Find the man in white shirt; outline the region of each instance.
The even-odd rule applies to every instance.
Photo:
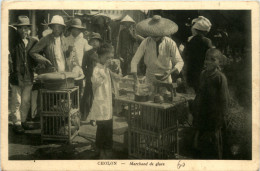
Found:
[[[80,73],[82,73],[82,77],[81,77],[77,80],[76,80],[75,84],[79,86],[80,96],[81,97],[83,93],[82,94],[83,84],[84,75],[81,67],[82,65],[83,57],[85,52],[93,48],[89,45],[87,40],[83,37],[83,33],[82,33],[85,29],[86,28],[82,26],[82,23],[80,19],[78,18],[74,18],[71,22],[71,24],[69,28],[69,30],[71,33],[65,40],[69,47],[67,57],[68,55],[68,60],[71,61],[72,65],[72,66],[74,69],[76,68],[81,70]]]
[[[174,22],[156,15],[151,18],[144,20],[137,24],[137,30],[141,33],[146,34],[147,38],[142,41],[135,54],[131,62],[131,72],[134,73],[136,79],[137,70],[137,66],[142,57],[144,57],[144,61],[146,65],[146,77],[148,82],[152,83],[156,81],[155,74],[164,74],[163,81],[170,83],[172,82],[171,75],[172,73],[179,74],[184,66],[184,63],[175,42],[167,36],[173,34],[178,31],[178,26]]]
[[[161,81],[168,83],[172,83],[171,75],[178,76],[182,69],[184,65],[184,63],[175,42],[167,36],[173,34],[178,31],[178,26],[172,21],[157,15],[156,15],[151,18],[146,19],[138,23],[136,27],[138,32],[147,37],[148,38],[144,39],[138,48],[131,62],[131,73],[133,73],[136,86],[138,87],[137,74],[137,70],[138,64],[142,58],[144,58],[144,62],[146,66],[146,83],[150,85],[151,89],[150,94],[157,93],[154,85],[158,80],[155,75],[162,75]],[[165,94],[169,94],[170,92],[163,87],[159,92]]]
[[[69,71],[70,67],[70,63],[66,63],[66,53],[68,49],[68,45],[66,43],[65,38],[63,34],[65,27],[64,21],[62,17],[58,15],[54,15],[52,19],[50,24],[49,25],[52,30],[52,33],[44,37],[34,46],[30,52],[30,55],[37,61],[45,65],[45,72],[51,72],[56,71],[60,72]],[[45,56],[45,57],[41,55],[41,52],[43,52]]]

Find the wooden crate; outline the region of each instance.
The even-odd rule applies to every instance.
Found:
[[[130,126],[131,124],[131,128],[134,128],[142,130],[155,132],[166,131],[175,128],[177,128],[178,124],[178,114],[181,113],[180,109],[184,104],[182,103],[172,107],[166,108],[167,109],[161,108],[135,103],[128,103],[128,121]]]
[[[72,110],[79,109],[79,88],[77,87],[73,87],[73,88],[61,90],[53,90],[41,89],[40,92],[41,104],[40,111],[46,113],[51,113],[55,114],[60,113],[60,114],[69,113],[71,109]]]
[[[171,103],[164,103],[160,104],[151,102],[152,101],[144,102],[137,102],[133,100],[130,100],[124,97],[117,97],[116,101],[118,105],[120,104],[127,107],[128,115],[128,150],[130,158],[153,159],[175,158],[179,154],[178,131],[179,126],[178,119],[178,115],[181,115],[186,110],[187,106],[187,101],[182,98],[177,98]]]
[[[50,140],[65,141],[71,143],[72,139],[77,135],[79,128],[80,121],[79,106],[79,91],[78,87],[73,87],[73,88],[61,90],[54,90],[40,89],[40,98],[41,104],[40,108],[41,122],[41,137],[42,141],[46,140]],[[78,121],[76,125],[76,120]]]
[[[145,131],[133,128],[129,130],[129,147],[128,151],[129,155],[129,158],[150,159],[173,159],[177,157],[178,151],[177,135],[178,133],[176,129],[172,129],[166,132],[157,133],[148,131]]]
[[[73,118],[80,116],[78,111],[68,116],[56,114],[48,114],[42,113],[41,116],[41,139],[42,141],[47,140],[51,140],[64,141],[70,143],[78,134],[79,127],[80,125],[79,124],[75,124],[75,120]]]

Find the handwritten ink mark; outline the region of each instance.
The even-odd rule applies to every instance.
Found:
[[[183,163],[185,162],[181,163],[181,160],[180,160],[177,165],[177,168],[180,169],[181,167],[185,167],[185,163]]]

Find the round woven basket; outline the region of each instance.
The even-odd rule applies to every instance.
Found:
[[[52,80],[44,81],[43,83],[45,88],[51,90],[60,90],[67,89],[71,88],[75,86],[74,79],[75,78],[67,78],[63,80]]]

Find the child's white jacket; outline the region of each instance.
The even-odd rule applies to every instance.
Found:
[[[93,71],[93,74],[91,79],[92,83],[92,87],[94,96],[92,107],[90,111],[89,118],[91,120],[108,120],[112,118],[113,109],[112,108],[112,88],[111,81],[110,72],[108,68],[98,63],[95,67]]]

